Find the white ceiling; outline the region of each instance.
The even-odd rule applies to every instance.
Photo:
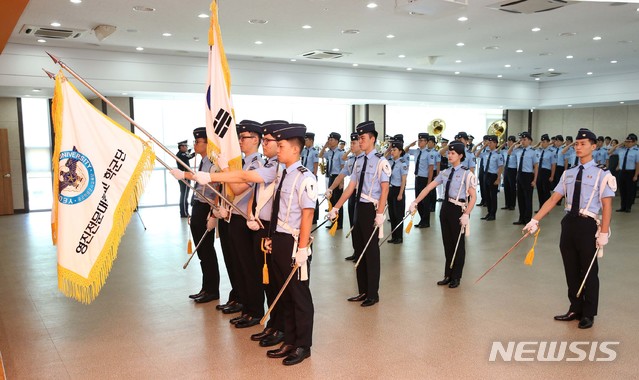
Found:
[[[534,81],[530,74],[543,73],[542,81],[592,78],[615,74],[636,73],[639,63],[639,4],[572,2],[561,8],[536,14],[515,14],[489,8],[495,0],[468,0],[467,7],[442,0],[377,0],[378,8],[368,9],[366,0],[219,0],[219,15],[226,53],[230,59],[287,62],[297,58],[296,64],[317,64],[340,67],[351,67],[356,64],[363,68],[403,71],[411,67],[413,72],[452,75],[459,70],[461,76],[495,78],[499,75],[508,80]],[[84,0],[79,4],[73,4],[67,0],[31,0],[15,28],[8,43],[93,49],[141,54],[151,53],[167,55],[205,57],[207,50],[208,19],[198,18],[198,14],[209,13],[210,0]],[[49,40],[39,44],[36,37],[20,34],[24,25],[48,27],[54,21],[61,23],[61,27],[86,31],[78,38],[69,40]],[[313,50],[330,50],[335,48],[346,54],[342,58],[319,62],[301,58],[300,54]],[[100,43],[91,30],[101,24],[117,26],[117,31]],[[408,15],[410,5],[422,11],[434,9],[433,15]],[[133,12],[135,4],[155,8],[153,12]],[[550,68],[561,74],[553,79],[545,76]],[[346,29],[358,29],[360,34],[342,34]],[[250,24],[251,19],[267,20],[267,24]],[[468,22],[457,21],[460,16],[468,16]],[[144,47],[145,51],[135,52],[137,46]],[[534,0],[538,3],[548,4],[548,0]],[[531,32],[532,27],[542,28],[537,32]],[[172,33],[171,37],[162,37],[165,32]],[[302,29],[302,25],[310,25],[311,29]],[[460,42],[464,42],[463,48],[455,45]],[[499,49],[487,50],[490,45]],[[600,35],[601,41],[592,40]]]

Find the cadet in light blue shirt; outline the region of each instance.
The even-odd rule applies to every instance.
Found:
[[[520,133],[520,142],[514,145],[509,148],[509,154],[514,154],[517,158],[518,163],[517,182],[517,201],[519,209],[519,220],[513,223],[517,225],[524,225],[529,221],[532,216],[532,203],[533,191],[536,185],[538,170],[535,158],[535,150],[531,147],[532,137],[528,131]]]
[[[418,133],[418,140],[405,147],[404,151],[415,157],[415,167],[414,171],[415,177],[415,198],[427,186],[429,173],[430,163],[428,157],[428,143],[429,133]],[[414,227],[419,228],[426,228],[430,227],[430,208],[429,199],[426,199],[419,203],[417,208],[420,216],[420,222]],[[416,144],[418,144],[418,149],[409,149]]]
[[[342,170],[344,163],[342,159],[343,152],[339,150],[338,145],[341,138],[340,134],[335,132],[331,132],[328,137],[327,141],[319,153],[319,158],[321,159],[326,158],[326,176],[328,179],[327,188],[330,188],[333,184]],[[333,204],[335,204],[341,196],[344,188],[340,185],[333,191],[329,200]],[[340,209],[339,217],[337,221],[338,224],[337,229],[341,229],[343,226],[343,210]]]
[[[637,134],[630,133],[623,144],[619,144],[609,151],[618,154],[619,160],[619,184],[621,199],[621,208],[616,212],[630,212],[636,196],[637,186],[637,182],[639,175],[639,147],[637,147]]]
[[[604,137],[600,135],[597,139],[597,148],[593,153],[593,158],[597,164],[602,165],[608,166],[609,155],[608,154],[608,149],[602,145],[604,145]]]
[[[399,244],[403,243],[403,227],[398,227],[403,220],[405,209],[405,188],[408,171],[409,163],[408,155],[405,155],[402,145],[403,141],[392,141],[390,147],[390,152],[393,156],[390,160],[391,169],[390,184],[388,199],[388,204],[389,216],[393,233],[392,239],[387,241],[391,244]]]
[[[554,147],[550,144],[550,139],[548,134],[542,134],[540,141],[541,146],[536,150],[536,162],[538,166],[537,187],[537,191],[539,203],[539,207],[545,203],[548,198],[550,198],[553,186],[556,167],[556,155],[554,151]]]
[[[564,168],[567,169],[574,166],[577,162],[577,158],[575,150],[573,146],[575,144],[571,136],[566,136],[566,146],[563,148],[562,153],[564,157]]]
[[[317,172],[319,160],[319,154],[317,150],[314,146],[314,141],[315,133],[307,132],[305,136],[305,146],[301,153],[301,157],[302,165],[311,171],[315,175],[317,175]]]

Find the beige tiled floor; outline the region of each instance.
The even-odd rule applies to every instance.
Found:
[[[186,259],[186,222],[178,217],[178,208],[149,208],[139,211],[147,228],[146,232],[135,215],[123,240],[113,270],[97,301],[87,306],[66,298],[57,291],[56,253],[50,242],[49,213],[35,213],[0,218],[0,350],[8,379],[183,378],[318,378],[327,379],[386,378],[637,378],[639,334],[634,322],[639,306],[635,292],[639,287],[638,232],[637,214],[613,214],[613,237],[600,264],[601,290],[600,311],[593,330],[578,330],[575,323],[553,322],[552,315],[567,311],[568,304],[558,244],[560,211],[556,210],[544,220],[534,266],[523,266],[523,259],[533,241],[527,241],[476,286],[473,282],[520,237],[519,228],[510,223],[518,218],[516,211],[500,211],[495,222],[480,221],[479,209],[474,212],[462,287],[454,290],[434,285],[443,272],[443,250],[436,215],[431,215],[432,229],[414,229],[401,246],[385,245],[382,251],[381,303],[365,309],[344,300],[356,292],[353,264],[342,259],[350,253],[345,229],[332,238],[323,227],[317,232],[312,273],[312,287],[316,311],[312,358],[291,369],[265,356],[265,351],[247,338],[260,328],[234,329],[228,322],[229,318],[214,310],[215,303],[196,305],[185,296],[199,289],[200,274],[197,259],[186,271],[181,268]],[[492,341],[549,341],[588,342],[617,341],[615,362],[488,362]],[[228,282],[222,265],[222,294],[228,292]]]

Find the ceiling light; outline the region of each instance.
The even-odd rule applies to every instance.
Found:
[[[391,34],[389,34],[385,37],[389,39],[395,38],[395,36]]]
[[[459,75],[461,73],[459,71],[455,71],[454,73],[455,75]]]
[[[456,44],[456,46],[461,47],[465,45],[463,42],[460,42]]]
[[[619,104],[624,104],[625,102],[624,101],[620,101]]]
[[[594,39],[592,40],[598,41],[602,39],[602,37],[600,36],[596,36],[592,38]]]
[[[209,18],[209,15],[204,13],[199,14],[197,17],[200,18]]]
[[[403,54],[401,54],[397,56],[399,57],[397,58],[404,58],[407,56]]]
[[[294,59],[290,59],[290,62],[295,62],[298,60]]]
[[[501,73],[500,75],[497,75],[497,78],[502,78],[502,77]]]
[[[142,47],[136,47],[136,50],[138,51],[142,51],[145,49]]]
[[[535,78],[536,81],[539,81],[541,79],[539,78]]]
[[[610,63],[613,64],[615,64],[619,62],[616,60],[611,60]]]
[[[71,3],[75,4],[79,4],[83,1],[81,0],[70,0]]]
[[[265,24],[269,22],[267,20],[259,19],[252,19],[248,21],[251,24]],[[207,16],[208,18],[208,15]]]
[[[42,90],[38,88],[36,88],[31,91],[35,92],[41,92]]]
[[[565,57],[567,58],[565,59],[571,59],[575,58],[571,55],[569,55]]]
[[[120,94],[122,95],[128,95],[128,93],[124,92],[122,93]]]
[[[155,8],[144,6],[143,6],[137,5],[139,6],[134,6],[133,9],[134,11],[143,12],[151,12],[155,11]]]
[[[553,72],[556,70],[553,68],[549,68],[548,70],[549,72]]]
[[[338,48],[333,48],[332,51],[334,52],[338,52],[341,50]]]
[[[587,72],[586,75],[593,75],[593,72]]]
[[[255,41],[254,44],[259,45],[263,44],[263,42],[258,40],[259,41]]]
[[[504,66],[505,68],[509,68],[512,66],[509,64],[505,64]]]
[[[567,105],[567,107],[572,107],[572,104],[568,104],[570,105]]]
[[[410,68],[406,68],[407,71],[412,71],[413,69],[409,67]]]
[[[464,22],[468,20],[468,18],[464,16],[460,17],[457,20],[461,22]]]
[[[376,3],[372,2],[371,2],[366,5],[367,8],[372,9],[376,8],[379,6]]]
[[[309,25],[303,25],[302,28],[305,29],[310,29],[313,27]]]
[[[541,28],[537,27],[535,27],[530,30],[533,32],[537,32],[541,30]]]
[[[459,60],[455,60],[455,63],[460,63],[463,61]]]
[[[173,34],[166,32],[162,34],[162,36],[167,37],[173,36],[171,35]]]
[[[58,22],[52,22],[50,25],[53,27],[59,27],[62,25]]]
[[[360,66],[356,63],[353,63],[352,65],[353,67],[357,67]]]
[[[47,41],[44,39],[38,39],[37,42],[41,43],[45,43]]]
[[[518,49],[517,48],[516,53],[523,53],[523,50],[522,49]]]

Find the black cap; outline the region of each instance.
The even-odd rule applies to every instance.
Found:
[[[572,136],[566,136],[566,140],[573,141],[573,140]]]
[[[445,138],[441,138],[440,142],[441,141],[443,143],[448,143],[449,141],[449,140]]]
[[[340,140],[341,139],[341,135],[339,133],[335,132],[331,132],[328,137],[329,139],[332,138],[338,140]]]
[[[270,120],[262,123],[262,126],[266,126],[272,124],[290,124],[287,121],[283,120]]]
[[[435,142],[436,142],[436,137],[433,135],[428,135],[427,140],[427,141],[432,142],[430,141]]]
[[[207,138],[206,128],[204,127],[200,127],[193,130],[193,135],[195,139],[202,138]]]
[[[468,134],[467,133],[462,131],[463,132],[459,132],[455,137],[455,139],[459,139],[462,138],[468,140],[469,138]]]
[[[262,134],[262,125],[259,123],[255,121],[249,120],[242,120],[241,122],[237,124],[237,132],[238,134],[242,132],[253,132],[259,135],[260,137]]]
[[[550,138],[548,134],[543,134],[540,139],[542,141],[550,141]]]
[[[307,132],[305,135],[305,139],[306,138],[313,140],[314,140],[315,136],[315,134],[311,132]]]
[[[576,137],[577,140],[581,140],[586,139],[590,140],[594,142],[596,141],[597,137],[593,132],[588,129],[582,128],[577,132]]]
[[[474,139],[474,136],[472,135],[468,135],[468,139]]]
[[[187,140],[184,140],[177,143],[178,147],[183,146],[187,146],[188,144],[187,145]]]
[[[364,121],[366,122],[359,123],[356,128],[356,132],[361,135],[361,134],[368,133],[373,132],[371,133],[376,133],[374,121]]]
[[[306,127],[302,124],[287,124],[289,125],[284,125],[279,129],[274,131],[273,135],[276,139],[278,141],[294,138],[304,138],[306,133]]]
[[[522,132],[519,135],[520,138],[527,138],[531,140],[532,140],[532,137],[530,133],[526,131]]]
[[[390,145],[392,149],[393,148],[396,148],[400,150],[403,150],[403,143],[404,142],[395,140],[396,141],[392,141]]]
[[[427,133],[418,133],[418,139],[423,139],[427,140],[429,136],[429,134]]]
[[[561,135],[556,135],[555,138],[558,142],[559,141],[563,142],[564,140],[563,136]]]
[[[341,144],[345,144],[345,141],[343,140],[339,140],[340,145]]]
[[[270,121],[262,124],[261,133],[264,135],[273,135],[275,131],[280,129],[290,124],[286,123],[288,122],[276,121]]]
[[[515,142],[516,142],[516,137],[512,135],[510,136],[508,136],[508,141]]]
[[[598,136],[597,139],[597,141],[602,141],[603,142],[604,141],[604,137],[602,136]]]
[[[631,141],[636,142],[637,140],[637,135],[633,133],[631,133],[627,136],[626,141]]]
[[[400,141],[402,142],[404,141],[404,137],[403,134],[397,134],[393,136],[392,139],[396,141]]]
[[[484,135],[483,138],[483,140],[489,140],[490,135]]]
[[[486,135],[485,138],[485,140],[492,142],[498,143],[498,137],[495,135]]]
[[[465,146],[462,142],[458,141],[452,141],[448,146],[448,150],[450,151],[454,151],[459,154],[464,156],[465,158]]]
[[[359,137],[360,136],[356,133],[351,133],[350,136],[350,141],[358,141]]]

